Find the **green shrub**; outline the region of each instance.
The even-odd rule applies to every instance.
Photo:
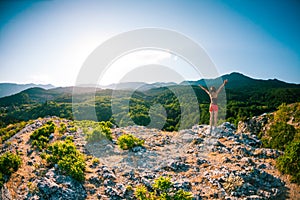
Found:
[[[65,139],[66,142],[68,140],[72,142],[74,141],[74,137],[70,135],[68,135]]]
[[[86,134],[86,139],[88,142],[92,142],[99,141],[105,138],[110,139],[108,140],[112,140],[112,134],[110,128],[106,126],[102,125],[98,125],[96,128]]]
[[[69,130],[72,134],[73,133],[77,131],[77,127],[70,127]]]
[[[1,188],[4,182],[4,176],[10,176],[13,172],[17,171],[20,166],[22,162],[20,156],[9,152],[7,152],[0,156],[0,186]]]
[[[100,162],[101,161],[97,158],[93,158],[92,160],[92,164],[95,165],[99,164]]]
[[[47,162],[52,165],[57,164],[60,169],[61,170],[68,175],[79,181],[83,181],[84,179],[85,162],[84,155],[77,150],[76,147],[72,141],[68,140],[64,141],[59,141],[55,142],[48,147],[48,149],[51,153],[47,156]]]
[[[52,121],[48,121],[47,123],[40,128],[34,131],[30,136],[32,146],[35,147],[40,150],[45,148],[47,145],[49,141],[49,135],[50,137],[51,133],[54,133],[55,129],[55,125]]]
[[[112,128],[113,126],[113,124],[109,121],[103,122],[105,121],[101,121],[100,123],[99,121],[99,125],[106,126],[104,127]]]
[[[60,134],[64,134],[67,130],[67,128],[65,124],[64,123],[60,123],[60,126],[58,130]]]
[[[268,140],[263,140],[264,144],[265,147],[282,150],[284,150],[287,145],[293,140],[296,132],[295,128],[291,125],[288,124],[284,122],[277,122],[273,124],[267,132],[267,135],[271,138]]]
[[[152,185],[154,192],[149,192],[145,186],[143,185],[138,186],[135,190],[134,194],[137,199],[142,200],[156,200],[154,199],[163,200],[167,199],[182,200],[192,200],[193,197],[191,193],[183,190],[182,189],[178,190],[177,190],[173,187],[173,183],[171,181],[169,177],[164,177],[160,176],[162,177],[157,178]]]
[[[19,123],[11,124],[4,128],[0,128],[0,142],[3,143],[5,141],[10,138],[17,133],[26,126],[27,123],[25,122],[21,122]]]
[[[139,187],[138,185],[134,193],[135,197],[140,200],[145,200],[150,199],[149,193],[147,189],[144,185],[140,185]]]
[[[168,193],[171,188],[173,187],[173,183],[171,182],[170,177],[161,177],[163,176],[160,177],[154,181],[153,185],[152,185],[154,190],[159,191],[159,193]]]
[[[297,183],[300,184],[300,141],[293,141],[293,142],[289,144],[286,148],[284,155],[283,155],[278,158],[277,163],[276,163],[278,168],[282,173],[289,174],[292,176],[292,181]]]
[[[190,192],[185,191],[181,189],[177,191],[174,196],[174,200],[190,200],[194,197],[193,196]]]
[[[274,120],[277,122],[287,122],[289,119],[289,113],[291,109],[284,103],[280,105],[274,115]]]
[[[138,138],[131,134],[124,134],[122,135],[118,138],[117,143],[121,149],[126,150],[131,149],[136,146],[142,146],[144,144],[144,140],[142,140]]]

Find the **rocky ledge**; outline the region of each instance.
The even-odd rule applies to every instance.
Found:
[[[143,184],[150,190],[155,179],[161,176],[169,176],[174,183],[174,187],[190,191],[195,199],[283,199],[287,189],[284,182],[279,178],[279,174],[274,165],[275,159],[283,153],[277,150],[261,148],[261,142],[254,134],[238,132],[232,124],[226,123],[212,130],[208,125],[196,125],[189,129],[176,132],[169,132],[137,126],[133,126],[112,129],[113,141],[105,140],[92,143],[85,143],[83,132],[79,129],[75,132],[66,132],[65,136],[72,135],[79,150],[87,155],[87,166],[84,182],[79,182],[61,173],[57,166],[50,168],[45,167],[39,153],[32,152],[28,143],[30,133],[51,119],[57,124],[62,122],[69,123],[70,121],[57,118],[38,120],[22,129],[15,137],[10,140],[10,151],[17,150],[24,153],[22,167],[14,174],[1,190],[1,199],[134,199],[134,187]],[[121,150],[116,143],[116,138],[125,133],[130,133],[141,139],[145,140],[144,147],[136,147],[130,150]],[[98,158],[100,162],[91,162],[94,157]]]
[[[274,175],[275,168],[272,161],[279,156],[281,152],[271,149],[260,148],[261,144],[260,140],[255,135],[240,133],[236,133],[234,126],[228,123],[225,123],[215,129],[211,130],[209,126],[205,125],[199,125],[195,126],[190,129],[177,132],[167,132],[135,126],[113,129],[114,135],[118,136],[126,132],[145,140],[145,147],[137,147],[129,151],[122,151],[112,142],[107,141],[106,145],[97,143],[87,144],[86,147],[90,153],[101,159],[103,165],[97,167],[99,172],[104,168],[108,170],[106,174],[100,173],[98,177],[123,177],[121,178],[113,178],[109,181],[105,180],[104,187],[109,187],[110,192],[100,196],[104,198],[127,199],[134,198],[124,189],[128,185],[134,185],[145,184],[150,190],[154,179],[160,176],[171,176],[175,186],[192,192],[195,199],[204,199],[208,198],[225,199],[270,199],[279,198],[285,191],[284,183]]]

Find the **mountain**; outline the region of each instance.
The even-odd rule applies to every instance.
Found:
[[[117,90],[96,88],[91,86],[53,88],[48,90],[40,88],[31,88],[10,96],[0,98],[0,127],[15,122],[24,121],[40,117],[50,116],[54,115],[70,119],[74,119],[74,112],[76,115],[75,119],[86,119],[95,120],[95,115],[91,114],[96,112],[97,121],[110,121],[119,120],[121,126],[126,126],[132,121],[128,120],[128,115],[136,123],[140,125],[146,125],[150,123],[149,110],[153,105],[161,105],[165,108],[167,119],[163,129],[169,131],[176,130],[184,124],[184,128],[189,128],[199,117],[195,116],[197,111],[195,106],[199,105],[201,112],[200,116],[199,123],[208,123],[209,119],[209,114],[208,110],[210,101],[208,96],[197,84],[207,85],[216,84],[216,87],[221,84],[223,79],[228,79],[228,83],[225,88],[225,93],[219,94],[225,98],[220,98],[220,109],[219,116],[234,124],[249,117],[276,110],[278,106],[284,103],[288,104],[298,102],[300,102],[300,84],[296,84],[286,83],[275,79],[271,80],[261,80],[251,78],[239,73],[231,73],[221,77],[222,79],[203,79],[196,81],[187,81],[180,84],[168,83],[159,83],[147,84],[134,82],[130,83],[121,83]],[[183,99],[186,103],[183,104],[189,112],[187,119],[184,123],[180,121]],[[159,112],[153,112],[159,118],[163,117]],[[192,88],[188,85],[191,84],[194,91],[194,95],[190,92]],[[189,102],[196,96],[197,102]],[[181,103],[176,95],[181,94]],[[135,87],[140,87],[138,90],[132,91]],[[76,95],[72,94],[75,88]],[[221,102],[222,99],[226,99],[226,102]]]
[[[154,83],[136,82],[121,82],[121,83],[106,85],[108,86],[100,86],[100,88],[107,89],[127,90],[131,90],[146,91],[154,88],[165,87],[171,86],[177,84],[173,82],[158,82]]]
[[[45,89],[49,89],[54,88],[54,86],[50,84],[45,85],[39,84],[32,84],[34,83],[28,84],[24,84],[6,83],[0,83],[0,98],[3,97],[12,95],[20,92],[27,89],[35,87],[39,87]]]
[[[227,79],[229,83],[225,86],[229,89],[233,89],[246,87],[247,88],[251,87],[256,87],[260,86],[265,87],[299,87],[300,85],[300,84],[287,83],[276,79],[262,80],[264,79],[257,79],[251,78],[247,76],[237,72],[234,72],[229,74],[223,75],[219,77],[211,79],[202,79],[195,81],[184,81],[179,84],[184,85],[212,85],[216,85],[222,81]]]
[[[0,106],[18,105],[34,103],[41,103],[46,101],[53,100],[60,94],[63,94],[61,93],[37,87],[33,87],[35,88],[30,88],[23,91],[19,93],[12,95],[0,98]]]

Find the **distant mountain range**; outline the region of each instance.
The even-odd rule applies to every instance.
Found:
[[[112,84],[111,84],[107,86],[99,86],[100,88],[105,89],[110,89],[115,90],[113,89],[120,90],[133,90],[144,91],[155,88],[166,87],[174,85],[178,85],[176,83],[172,82],[158,82],[154,83],[136,82],[120,82],[122,83]]]
[[[50,84],[45,85],[41,84],[32,84],[34,83],[29,84],[25,84],[7,83],[0,83],[0,98],[3,97],[12,95],[20,92],[27,89],[37,87],[45,89],[49,89],[54,88],[54,86]]]
[[[12,95],[0,98],[0,127],[20,121],[26,121],[40,117],[51,116],[57,116],[69,119],[74,119],[74,112],[77,120],[86,119],[95,120],[95,115],[92,116],[90,111],[96,112],[97,120],[101,121],[116,120],[120,120],[121,126],[126,126],[130,123],[127,119],[128,114],[134,122],[140,125],[147,125],[150,119],[148,115],[151,105],[161,104],[166,109],[167,119],[164,129],[169,131],[176,130],[180,126],[181,106],[187,106],[191,112],[188,113],[189,121],[182,123],[184,127],[189,127],[189,124],[202,123],[208,123],[209,119],[209,113],[208,111],[210,100],[208,96],[198,85],[200,84],[206,87],[214,86],[218,87],[222,83],[224,79],[228,79],[228,83],[225,88],[225,93],[220,93],[220,111],[219,116],[225,117],[229,122],[237,124],[239,121],[268,112],[276,110],[283,103],[287,104],[300,102],[300,84],[286,83],[282,81],[274,79],[270,80],[261,80],[251,78],[239,73],[232,73],[213,79],[203,79],[196,81],[185,81],[179,84],[173,83],[153,83],[153,84],[133,82],[111,85],[105,88],[101,88],[90,85],[71,87],[60,87],[48,89],[44,89],[39,87],[33,87]],[[193,103],[198,104],[201,111],[200,122],[194,121],[197,117],[195,115]],[[180,95],[181,101],[189,103],[181,104],[177,95]],[[192,100],[195,94],[198,102]],[[128,110],[128,101],[129,99],[130,109],[128,113]],[[112,113],[112,107],[118,111]],[[192,87],[194,94],[190,92]],[[154,113],[159,117],[162,115]],[[76,95],[72,92],[76,91]]]
[[[220,84],[220,81],[223,80],[228,79],[229,81],[226,87],[231,89],[238,88],[261,85],[263,86],[280,87],[293,86],[291,87],[299,86],[299,84],[288,83],[275,79],[264,80],[251,78],[240,73],[234,72],[233,73],[224,75],[213,79],[202,79],[195,81],[184,81],[179,84],[172,82],[158,82],[154,83],[136,82],[126,82],[116,83],[105,86],[90,86],[92,85],[81,86],[82,91],[89,92],[94,91],[96,87],[98,91],[101,89],[122,90],[135,90],[143,92],[152,89],[164,87],[183,85],[216,85]],[[55,88],[55,92],[61,93],[65,92],[69,93],[73,91],[73,87],[56,87],[50,84],[45,85],[39,84],[27,84],[5,83],[0,83],[0,98],[12,95],[21,92],[30,88],[41,88],[47,90]]]
[[[286,89],[293,89],[300,90],[300,84],[287,83],[276,79],[268,80],[253,79],[240,73],[235,72],[233,73],[224,75],[214,79],[201,79],[197,81],[185,81],[179,84],[171,82],[167,83],[152,83],[152,84],[140,82],[127,82],[109,85],[102,88],[89,86],[83,87],[79,87],[79,89],[75,90],[81,94],[92,93],[96,92],[101,95],[103,94],[110,95],[113,90],[125,91],[126,90],[135,90],[139,92],[145,92],[148,94],[156,94],[164,91],[169,87],[184,87],[187,85],[197,86],[198,85],[214,85],[218,86],[223,80],[228,79],[228,83],[225,88],[230,92],[231,96],[249,96],[248,94],[260,93],[272,89],[279,89],[283,91]],[[41,103],[47,101],[70,102],[72,99],[72,94],[74,87],[59,87],[55,88],[51,85],[38,85],[32,84],[20,85],[16,84],[2,83],[0,86],[1,95],[0,96],[0,106],[7,106],[12,104],[17,105],[29,103]],[[10,96],[2,97],[6,94],[15,94]],[[194,88],[198,90],[198,86]],[[238,97],[239,100],[242,97]]]
[[[164,87],[174,86],[193,85],[191,86],[200,85],[213,85],[217,86],[222,83],[222,81],[227,79],[229,81],[226,87],[230,89],[240,88],[247,87],[254,87],[258,86],[269,87],[296,87],[300,86],[300,84],[287,83],[276,79],[270,79],[266,80],[260,79],[254,79],[237,72],[232,73],[228,74],[215,78],[209,79],[202,79],[195,81],[184,81],[178,84],[173,82],[165,82],[167,83],[161,82],[152,83],[136,82],[124,82],[116,84],[112,84],[107,86],[98,86],[103,89],[129,90],[146,91],[152,89]]]

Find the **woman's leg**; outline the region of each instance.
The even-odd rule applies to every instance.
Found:
[[[212,127],[213,123],[213,113],[215,112],[211,111],[210,112],[210,127]]]
[[[217,124],[218,112],[218,111],[214,111],[214,125],[216,128]]]

